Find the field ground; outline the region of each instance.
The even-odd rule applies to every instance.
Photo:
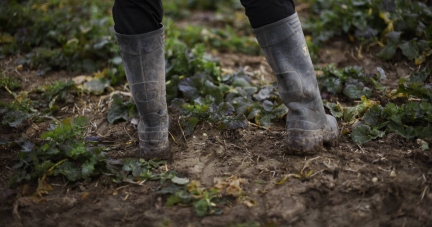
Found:
[[[283,155],[284,121],[279,121],[267,129],[250,125],[247,129],[221,130],[206,122],[197,126],[193,135],[184,139],[177,123],[170,130],[175,140],[170,139],[173,157],[163,169],[178,171],[180,176],[199,181],[208,188],[220,177],[237,176],[246,180],[241,187],[257,205],[249,207],[231,198],[222,208],[224,213],[198,218],[192,207],[164,206],[168,196],[158,194],[153,190],[159,186],[159,182],[149,182],[139,185],[125,183],[117,184],[110,182],[106,175],[89,182],[69,182],[60,177],[46,179],[55,188],[40,201],[27,200],[17,204],[14,197],[18,192],[30,195],[37,185],[36,181],[25,188],[8,189],[7,183],[13,172],[13,167],[18,148],[1,148],[0,155],[0,206],[0,226],[231,226],[279,226],[432,226],[432,150],[422,150],[415,139],[408,140],[396,134],[390,134],[383,138],[359,146],[346,136],[342,135],[338,147],[326,147],[322,152],[308,156]],[[117,148],[107,153],[110,158],[136,157],[137,149],[135,126],[129,121],[111,125],[106,120],[109,97],[84,94],[76,98],[74,103],[62,105],[55,116],[58,120],[86,114],[92,123],[85,136],[99,136],[105,146]],[[318,66],[334,63],[339,67],[358,65],[370,72],[381,66],[386,72],[387,78],[384,83],[389,89],[396,88],[399,79],[408,75],[415,65],[407,61],[400,61],[398,65],[392,65],[375,57],[376,50],[359,52],[358,46],[345,40],[332,40],[319,52]],[[25,71],[15,71],[17,57],[8,57],[0,61],[0,66],[7,74],[19,78],[23,90],[29,91],[33,88],[58,80],[71,79],[81,74],[62,71],[50,73],[43,77],[36,77],[33,73]],[[267,81],[274,81],[271,70],[263,57],[226,53],[217,53],[223,68],[235,70],[242,66],[248,71],[261,70]],[[0,128],[0,137],[13,142],[25,135],[35,141],[48,126],[48,122],[27,121],[16,129],[5,126]],[[283,184],[277,185],[287,174],[312,173],[305,179],[288,178]],[[0,100],[9,102],[14,99],[4,90],[0,90]],[[178,114],[171,106],[169,110],[172,119],[177,122]],[[341,131],[349,125],[339,123]],[[32,99],[40,99],[35,93]],[[335,98],[343,104],[351,104]]]

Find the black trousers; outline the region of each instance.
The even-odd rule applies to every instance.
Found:
[[[133,35],[145,33],[160,29],[163,16],[163,8],[161,0],[115,0],[113,11],[113,17],[115,24],[115,31],[120,34]],[[251,24],[252,28],[258,28],[270,24],[287,17],[295,13],[295,8],[293,0],[240,0],[245,9],[247,15]]]

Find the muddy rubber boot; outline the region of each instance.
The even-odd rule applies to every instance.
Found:
[[[323,142],[333,145],[337,144],[339,132],[336,119],[332,116],[326,115],[322,102],[313,65],[309,53],[299,19],[297,13],[269,25],[267,25],[253,30],[256,37],[270,66],[276,74],[278,85],[278,90],[282,100],[289,110],[287,117],[287,135],[285,141],[285,145],[287,148],[287,153],[313,153],[322,149]]]
[[[140,116],[140,121],[138,127],[140,157],[147,159],[154,158],[165,159],[169,158],[170,154],[168,136],[169,119],[166,101],[165,70],[164,45],[164,29],[163,27],[155,31],[138,35],[125,35],[116,33],[116,35],[124,67],[131,92]]]

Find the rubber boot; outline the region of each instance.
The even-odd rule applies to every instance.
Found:
[[[322,148],[323,142],[329,143],[333,145],[337,144],[339,132],[336,119],[332,116],[326,115],[321,98],[313,65],[309,53],[299,19],[296,13],[288,17],[268,25],[253,30],[256,37],[270,66],[276,74],[278,85],[278,90],[282,100],[289,110],[287,117],[287,134],[285,140],[286,153],[314,153],[318,151]]]
[[[163,27],[155,31],[138,35],[125,35],[116,33],[118,43],[126,75],[132,95],[140,116],[140,121],[138,127],[140,157],[147,159],[154,158],[165,159],[169,158],[170,153],[169,148],[168,134],[169,120],[166,101],[165,70],[164,45],[164,29]]]

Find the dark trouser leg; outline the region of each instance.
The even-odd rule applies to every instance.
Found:
[[[252,27],[255,29],[275,22],[283,19],[294,14],[295,12],[295,8],[294,4],[292,0],[240,0],[242,5],[245,7],[246,13],[248,17]]]
[[[140,115],[140,121],[138,127],[139,145],[140,157],[147,159],[153,158],[166,159],[170,156],[168,137],[169,118],[167,109],[166,98],[165,73],[164,42],[164,28],[160,23],[162,19],[162,6],[160,0],[116,0],[113,10],[113,14],[115,22],[116,35],[124,67],[131,92],[133,98]]]
[[[113,11],[113,17],[115,24],[114,28],[116,32],[120,34],[131,35],[141,34],[149,32],[154,31],[162,27],[161,24],[163,16],[163,9],[161,0],[115,0]]]
[[[278,90],[281,98],[284,103],[289,109],[287,117],[287,134],[285,139],[286,151],[289,153],[312,153],[320,150],[324,141],[325,143],[336,144],[339,135],[337,122],[335,118],[325,114],[312,62],[310,58],[309,53],[299,19],[296,13],[292,13],[295,7],[291,7],[291,1],[273,0],[275,1],[261,0],[242,0],[242,4],[246,6],[246,13],[254,28],[253,31],[258,41],[269,64],[275,73],[278,83]]]

